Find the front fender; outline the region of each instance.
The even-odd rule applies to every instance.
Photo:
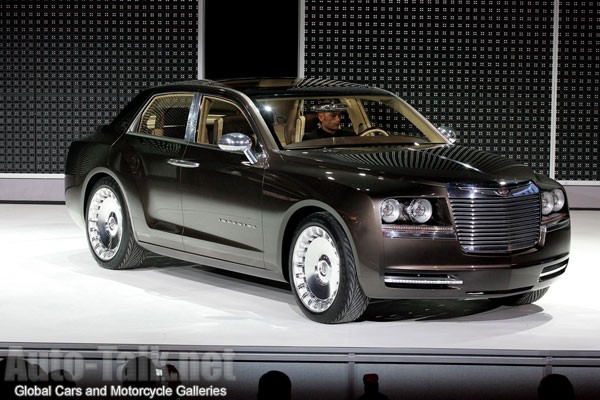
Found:
[[[337,205],[314,199],[301,200],[293,204],[287,209],[282,218],[276,241],[279,245],[276,250],[276,259],[282,263],[279,267],[284,278],[289,280],[288,271],[288,260],[292,237],[296,228],[302,220],[308,215],[315,212],[328,212],[341,226],[349,241],[355,261],[358,275],[370,274],[379,269],[382,240],[381,230],[376,228],[373,203],[367,195],[360,196],[346,196],[345,204]]]

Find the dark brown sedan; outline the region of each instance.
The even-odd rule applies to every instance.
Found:
[[[247,79],[243,80],[183,82],[151,88],[140,93],[112,123],[71,144],[65,171],[66,203],[75,221],[85,228],[92,255],[103,268],[118,269],[141,267],[148,252],[290,283],[299,307],[312,320],[328,324],[357,320],[372,299],[457,299],[488,298],[503,304],[528,304],[541,298],[555,279],[566,271],[570,247],[570,221],[566,194],[559,183],[525,166],[499,156],[455,144],[453,131],[435,127],[402,99],[385,90],[350,83],[313,79]]]

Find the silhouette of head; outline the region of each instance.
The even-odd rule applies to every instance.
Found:
[[[259,400],[287,400],[291,399],[291,380],[285,373],[275,370],[264,373],[259,380],[257,398]]]
[[[548,374],[540,382],[538,388],[538,400],[571,400],[575,399],[574,390],[572,384],[566,376],[559,374]]]
[[[373,373],[368,373],[370,374],[364,374],[363,377],[364,388],[365,392],[369,393],[373,393],[378,392],[379,388],[379,379],[378,375]]]

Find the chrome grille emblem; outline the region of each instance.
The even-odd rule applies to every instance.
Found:
[[[507,197],[509,195],[510,191],[508,188],[504,187],[503,187],[499,189],[494,192],[499,196],[503,197]]]

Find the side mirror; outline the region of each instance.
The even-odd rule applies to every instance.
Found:
[[[219,140],[218,144],[220,149],[228,152],[243,153],[248,159],[251,164],[256,164],[258,161],[257,157],[252,151],[252,140],[247,135],[240,133],[230,133],[222,136]]]
[[[443,126],[439,126],[441,127],[438,127],[438,131],[451,143],[453,144],[458,140],[456,132],[451,128]]]

